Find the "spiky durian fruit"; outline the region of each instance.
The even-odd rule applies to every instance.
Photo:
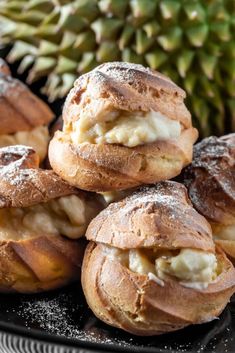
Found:
[[[224,133],[225,127],[235,130],[235,0],[229,0],[66,0],[0,0],[0,37],[3,44],[13,43],[13,47],[7,58],[10,63],[20,60],[19,73],[29,69],[28,82],[32,82],[43,76],[48,77],[44,90],[51,100],[66,95],[77,75],[86,72],[102,62],[120,60],[141,63],[168,75],[189,93],[189,106],[194,116],[194,120],[203,135]]]

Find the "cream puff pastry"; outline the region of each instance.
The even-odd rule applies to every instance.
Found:
[[[32,148],[24,146],[12,146],[0,149],[0,292],[13,292],[32,293],[56,288],[79,278],[85,243],[84,238],[80,239],[85,233],[88,223],[102,208],[102,202],[98,196],[73,188],[65,182],[51,170],[43,170],[38,168],[39,158]]]
[[[154,187],[148,187],[119,202],[112,203],[93,220],[88,227],[86,237],[90,241],[85,253],[82,269],[82,285],[89,306],[97,317],[109,324],[137,335],[155,335],[180,329],[189,325],[202,323],[210,321],[217,317],[225,307],[235,290],[235,270],[221,249],[216,249],[212,239],[211,227],[204,217],[195,210],[189,200],[186,188],[181,184],[174,182],[163,182]]]
[[[0,147],[4,147],[18,144],[30,146],[36,150],[39,156],[41,161],[46,157],[49,140],[49,134],[47,125],[52,119],[54,115],[48,106],[40,99],[33,94],[24,84],[10,76],[6,66],[0,63]]]
[[[64,127],[62,132],[57,132],[51,142],[49,148],[49,159],[53,168],[60,176],[71,184],[86,190],[101,192],[127,189],[144,184],[156,182],[174,177],[180,173],[183,167],[190,163],[192,158],[192,147],[198,135],[197,130],[192,127],[191,116],[184,103],[185,92],[181,89],[168,78],[154,71],[140,65],[120,62],[102,64],[90,72],[78,78],[68,96],[66,100],[63,112]]]
[[[221,137],[210,137],[195,145],[194,152],[194,156],[192,164],[186,168],[183,175],[185,185],[187,186],[190,198],[194,206],[211,224],[215,241],[219,244],[228,255],[235,261],[235,134],[231,134]]]

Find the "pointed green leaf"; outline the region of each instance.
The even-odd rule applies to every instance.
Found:
[[[84,17],[87,21],[91,22],[92,21],[99,15],[99,11],[96,0],[88,0],[90,1],[84,0],[79,0],[74,3],[75,12],[75,16],[78,18]],[[118,0],[119,3],[120,0]]]
[[[206,11],[200,3],[191,1],[192,2],[185,3],[183,6],[183,8],[187,17],[189,21],[200,22],[205,22],[206,18]]]
[[[76,10],[73,5],[74,4],[69,4],[67,5],[62,7],[60,11],[60,18],[58,22],[58,26],[61,30],[65,30],[74,32],[78,33],[82,30],[87,26],[87,22],[80,16],[74,11]]]
[[[97,64],[97,62],[95,58],[95,54],[92,52],[90,53],[84,53],[81,60],[80,61],[78,66],[78,70],[76,70],[80,73],[84,73],[89,71],[93,69]]]
[[[167,61],[168,57],[168,55],[164,52],[160,50],[156,49],[156,50],[150,52],[145,55],[145,58],[148,65],[153,69],[157,69],[163,64]]]
[[[207,24],[200,24],[200,25],[189,28],[186,30],[186,34],[189,41],[193,46],[198,47],[202,47],[207,38],[209,29]]]
[[[178,16],[180,9],[181,5],[180,2],[173,0],[162,0],[160,3],[160,8],[162,17],[166,20],[170,20],[172,19],[176,20]]]
[[[124,28],[119,38],[119,49],[122,50],[126,47],[127,47],[131,40],[135,32],[133,27],[127,24]]]
[[[105,18],[100,18],[91,24],[91,28],[94,30],[96,37],[96,41],[99,43],[104,40],[115,39],[117,35],[118,31],[119,31],[123,24],[123,21],[119,19]]]
[[[226,77],[225,79],[224,77],[224,84],[226,91],[230,97],[231,97],[235,98],[235,82],[230,79],[230,77]]]
[[[232,61],[226,62],[221,62],[221,67],[223,68],[224,72],[226,72],[228,74],[231,81],[235,81],[235,62],[233,59]]]
[[[78,36],[74,33],[69,31],[65,31],[64,30],[63,35],[60,45],[60,50],[62,51],[66,49],[71,48],[73,47],[76,41],[77,37]]]
[[[57,64],[55,69],[55,73],[58,74],[71,73],[75,73],[77,68],[77,61],[75,61],[63,56],[59,56]]]
[[[139,64],[143,64],[144,62],[143,58],[142,56],[135,53],[135,52],[128,48],[125,48],[122,52],[122,61],[130,62]]]
[[[75,79],[76,81],[77,76],[76,74],[68,73],[64,73],[61,78],[62,78],[62,85],[61,85],[59,93],[59,97],[62,98],[67,95],[69,91],[73,86]]]
[[[52,11],[54,7],[53,2],[49,0],[31,0],[27,2],[26,9],[29,10],[33,9],[34,10],[40,11],[45,14],[46,13],[48,13]]]
[[[149,18],[154,17],[157,6],[157,0],[130,0],[130,5],[132,12],[133,17],[138,18]]]
[[[148,38],[146,34],[143,30],[140,29],[136,31],[136,45],[135,47],[136,53],[140,55],[145,53],[148,49],[150,49],[153,44],[154,44],[155,40],[154,38]]]
[[[148,38],[151,38],[156,36],[159,32],[161,27],[160,26],[156,21],[156,20],[149,22],[144,25],[143,28],[146,33]]]
[[[91,31],[87,31],[77,35],[76,40],[74,44],[74,48],[78,49],[81,52],[89,52],[95,50],[96,46],[95,36],[93,32]]]
[[[157,37],[157,40],[160,45],[164,50],[168,51],[172,51],[180,47],[181,46],[182,34],[182,29],[178,27],[174,27],[174,28],[169,29],[166,34],[163,34]]]
[[[26,55],[22,60],[19,65],[17,71],[20,74],[22,74],[32,66],[35,60],[35,57],[32,55]]]
[[[101,44],[96,52],[96,59],[98,63],[106,62],[111,61],[116,61],[120,60],[120,54],[119,49],[116,43],[114,42],[107,41],[102,43]]]
[[[203,52],[203,51],[198,52],[199,64],[207,78],[212,79],[214,75],[214,71],[218,61],[217,57],[208,55],[208,54]]]
[[[182,78],[186,77],[186,75],[190,67],[192,62],[195,55],[195,54],[193,51],[189,50],[182,50],[176,60],[176,65],[179,73]]]
[[[36,58],[36,60],[27,78],[27,83],[31,84],[32,83],[41,77],[45,76],[45,75],[53,70],[56,64],[56,60],[55,58],[47,57],[38,57],[40,58]]]
[[[189,72],[186,76],[184,82],[184,87],[185,89],[189,95],[193,95],[194,91],[197,81],[198,76],[197,73],[192,70],[192,71]]]
[[[57,44],[55,44],[52,42],[44,40],[41,40],[40,43],[38,51],[38,55],[41,56],[50,56],[58,53],[58,48],[59,48]]]
[[[111,15],[115,16],[120,17],[122,18],[125,14],[128,6],[128,1],[126,0],[100,0],[98,4],[100,10],[107,15]]]
[[[205,100],[197,97],[193,97],[195,98],[192,101],[193,111],[198,120],[200,127],[201,133],[203,137],[208,136],[210,132],[210,129],[208,123],[209,118],[210,110]]]
[[[7,57],[7,61],[11,63],[21,59],[28,54],[32,54],[34,57],[37,53],[37,48],[34,46],[25,42],[21,41],[16,41],[13,47],[9,53]]]
[[[61,82],[61,77],[53,72],[48,76],[48,77],[47,81],[45,85],[41,90],[42,93],[48,96],[49,96],[49,102],[53,102],[58,96],[57,97],[58,88]]]
[[[219,23],[215,23],[211,24],[210,29],[220,40],[225,41],[229,41],[231,38],[230,28],[229,23],[225,23],[221,22]]]

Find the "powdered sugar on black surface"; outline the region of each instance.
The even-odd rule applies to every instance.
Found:
[[[95,349],[102,352],[104,345],[110,347],[110,351],[114,352],[119,351],[124,352],[153,353],[167,353],[180,352],[197,353],[206,352],[210,353],[229,352],[235,352],[235,338],[233,334],[233,330],[235,326],[235,319],[233,315],[233,304],[232,302],[219,319],[207,324],[193,326],[175,333],[160,336],[146,337],[139,337],[128,334],[123,331],[116,329],[104,324],[97,319],[95,317],[88,308],[80,288],[77,284],[58,291],[32,296],[0,296],[0,326],[5,322],[12,323],[17,327],[24,329],[29,333],[31,329],[40,334],[50,335],[52,342],[56,336],[63,337],[64,343],[74,342],[79,346],[80,342],[96,344]]]

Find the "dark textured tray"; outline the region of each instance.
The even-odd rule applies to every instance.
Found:
[[[193,326],[175,333],[152,337],[136,337],[117,329],[112,328],[104,324],[96,318],[88,308],[79,284],[75,284],[60,290],[36,295],[0,295],[0,330],[34,338],[54,343],[59,343],[65,345],[87,349],[92,351],[125,352],[199,352],[235,352],[235,301],[230,303],[219,319],[213,321],[207,324]]]

